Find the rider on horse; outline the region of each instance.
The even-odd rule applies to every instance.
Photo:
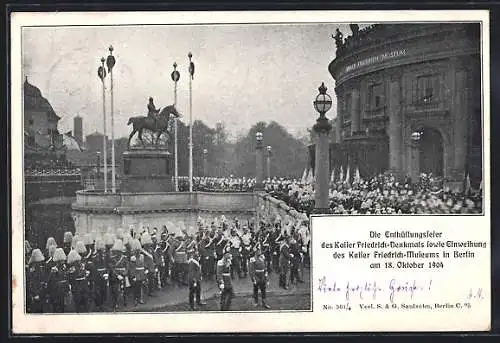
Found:
[[[151,96],[149,99],[149,102],[147,106],[148,110],[148,117],[153,119],[156,120],[159,112],[159,110],[157,110],[153,102],[153,98]]]

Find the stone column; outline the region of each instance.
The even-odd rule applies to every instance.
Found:
[[[402,115],[400,105],[400,98],[401,86],[399,81],[396,80],[390,81],[389,88],[388,106],[389,116],[388,134],[389,138],[389,166],[390,170],[395,176],[400,177],[402,176],[402,162],[403,147],[402,136]]]
[[[354,133],[360,130],[360,97],[359,90],[355,89],[353,89],[351,94],[351,109],[352,113],[351,114],[351,135],[354,135]]]
[[[263,167],[264,169],[264,151],[263,153],[264,148],[262,142],[258,140],[256,147],[256,179],[255,190],[263,190],[263,186],[264,172]]]
[[[330,160],[329,141],[329,134],[331,130],[331,125],[325,117],[320,117],[314,127],[316,141],[315,152],[315,213],[329,213],[329,181],[330,175],[329,164]]]
[[[463,181],[465,176],[464,174],[466,161],[467,149],[467,123],[468,125],[467,117],[468,109],[466,89],[467,77],[467,72],[464,70],[457,70],[455,77],[455,90],[453,96],[453,110],[451,114],[454,116],[453,121],[453,133],[452,146],[451,150],[453,155],[453,173],[452,177],[454,181],[458,183]]]

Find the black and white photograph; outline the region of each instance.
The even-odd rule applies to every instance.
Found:
[[[485,177],[482,28],[479,21],[374,21],[321,20],[230,22],[221,21],[184,23],[156,18],[154,23],[123,22],[107,24],[81,14],[79,20],[37,21],[34,13],[30,25],[22,25],[19,34],[21,57],[19,68],[20,104],[13,97],[12,108],[19,107],[19,126],[24,132],[19,152],[20,192],[23,246],[13,241],[13,250],[23,251],[24,274],[17,281],[23,287],[24,314],[171,313],[255,312],[262,316],[272,313],[312,312],[312,215],[485,215],[484,199]]]

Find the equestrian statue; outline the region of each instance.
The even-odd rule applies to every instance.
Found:
[[[172,104],[161,109],[156,109],[152,99],[150,96],[148,106],[148,116],[142,116],[130,117],[127,125],[133,124],[133,130],[129,136],[128,147],[130,147],[130,142],[133,136],[138,132],[139,141],[144,145],[142,137],[143,130],[148,130],[157,135],[156,136],[155,144],[157,146],[161,135],[165,132],[168,136],[168,140],[170,143],[171,133],[169,129],[170,122],[174,117],[178,119],[181,115]]]

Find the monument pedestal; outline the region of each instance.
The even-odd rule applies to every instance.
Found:
[[[173,170],[172,157],[166,148],[152,147],[133,147],[123,153],[122,158],[122,180],[120,186],[120,191],[126,193],[170,192],[174,192],[174,186],[172,178]]]

